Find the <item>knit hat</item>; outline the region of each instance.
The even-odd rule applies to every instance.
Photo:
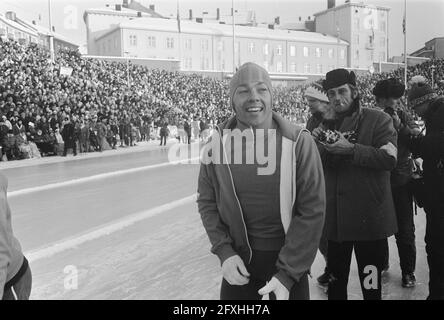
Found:
[[[377,82],[372,92],[376,97],[381,98],[393,98],[397,99],[403,96],[405,91],[405,86],[398,80],[394,78],[390,78],[388,79],[382,80]]]
[[[427,84],[425,78],[414,77],[411,83],[411,87],[408,94],[408,103],[411,108],[414,108],[421,104],[428,102],[437,98],[438,96],[434,91],[431,86]]]
[[[324,102],[329,102],[328,98],[324,92],[323,93],[323,89],[316,84],[313,84],[306,89],[304,95],[306,97],[310,97],[318,100]]]
[[[334,88],[341,86],[345,84],[352,84],[350,85],[356,86],[356,77],[354,72],[350,70],[350,72],[345,69],[334,69],[326,74],[326,78],[322,83],[322,85],[325,91],[328,91],[329,89]]]
[[[251,62],[246,62],[248,63],[243,64],[234,75],[230,82],[229,95],[230,93],[230,103],[231,107],[234,107],[233,103],[233,99],[235,92],[238,87],[242,85],[247,84],[253,81],[260,81],[264,83],[267,87],[271,95],[272,91],[272,87],[271,80],[268,73],[265,69],[260,66],[256,64]]]

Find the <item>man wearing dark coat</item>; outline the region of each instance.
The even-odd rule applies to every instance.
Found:
[[[313,135],[317,141],[324,165],[327,199],[327,204],[325,228],[328,241],[328,265],[333,279],[329,282],[328,295],[329,300],[347,300],[347,288],[352,252],[355,252],[360,280],[364,299],[381,300],[381,276],[385,255],[385,246],[387,239],[397,231],[397,225],[390,185],[390,172],[396,167],[397,153],[397,135],[389,115],[379,110],[364,108],[360,106],[355,74],[344,69],[336,69],[327,73],[323,85],[335,113],[335,119],[323,122],[319,127],[313,130]],[[336,139],[325,141],[322,137],[326,135],[336,137]]]
[[[74,156],[78,155],[77,154],[76,149],[76,145],[75,140],[76,142],[75,131],[75,127],[73,123],[70,120],[69,116],[68,115],[65,119],[64,125],[62,131],[62,137],[64,141],[64,149],[63,156],[67,156],[67,150],[72,147]]]
[[[424,186],[425,196],[424,207],[427,221],[425,238],[427,257],[429,268],[429,300],[444,300],[444,96],[438,96],[430,86],[424,82],[414,83],[408,94],[409,105],[425,122],[426,135],[411,135],[409,144],[414,156],[423,158]]]
[[[413,208],[413,200],[410,189],[410,183],[413,173],[413,162],[410,151],[406,142],[408,138],[415,130],[419,130],[412,118],[407,112],[399,107],[399,100],[404,95],[405,87],[400,81],[394,78],[390,78],[377,82],[373,90],[378,107],[392,117],[394,126],[398,134],[398,151],[396,168],[391,172],[391,186],[398,226],[398,232],[395,234],[398,250],[402,275],[402,286],[407,288],[414,287],[416,283],[415,271],[416,257],[415,230]],[[388,269],[389,265],[389,249],[387,241],[386,250],[386,260],[384,269]]]

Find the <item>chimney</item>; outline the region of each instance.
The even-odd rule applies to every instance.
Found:
[[[193,14],[192,9],[189,9],[189,20],[193,20]]]
[[[199,23],[203,23],[203,18],[196,18],[196,22]]]
[[[308,21],[311,21],[311,16],[308,16]]]
[[[142,12],[138,11],[137,13],[137,17],[140,17],[138,18],[142,17]]]
[[[128,0],[123,0],[123,5],[121,5],[125,8],[128,8],[129,7]]]
[[[276,25],[280,25],[280,16],[279,16],[275,18],[275,23]]]
[[[55,32],[55,26],[52,26],[52,32]]]
[[[35,25],[36,25],[36,21],[34,20],[32,20],[32,24]]]
[[[274,24],[268,24],[268,29],[274,29]]]
[[[12,11],[7,11],[5,15],[7,19],[14,21],[16,21],[16,13]]]
[[[330,9],[335,7],[335,0],[330,0],[326,1],[328,2],[327,8]]]
[[[220,8],[217,8],[216,13],[216,20],[220,20]]]
[[[299,18],[300,23],[302,19],[300,15]]]
[[[153,11],[155,11],[155,5],[149,5],[149,9]]]
[[[115,10],[117,11],[121,11],[121,5],[120,4],[116,4],[115,6]]]

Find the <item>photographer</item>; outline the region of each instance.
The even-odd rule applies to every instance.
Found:
[[[424,205],[427,221],[425,238],[427,257],[429,268],[429,294],[428,299],[444,300],[444,178],[444,96],[438,96],[430,86],[422,79],[415,78],[420,82],[413,83],[408,95],[410,108],[425,121],[426,134],[417,136],[411,135],[409,144],[413,154],[423,159],[425,199]]]
[[[397,135],[389,115],[380,111],[361,107],[356,81],[355,74],[344,69],[336,69],[327,73],[323,83],[323,87],[335,112],[335,118],[313,130],[313,136],[317,140],[324,166],[327,198],[327,206],[325,228],[328,241],[328,264],[333,280],[329,282],[328,293],[328,300],[347,300],[347,288],[352,252],[355,252],[364,300],[381,300],[381,273],[383,268],[386,240],[397,231],[396,220],[390,186],[390,171],[396,167]],[[365,285],[365,280],[370,272],[372,273],[372,286]],[[372,272],[367,268],[372,265]]]
[[[400,98],[404,95],[405,89],[404,85],[394,78],[382,80],[377,83],[373,90],[377,103],[377,107],[381,109],[392,117],[394,127],[398,134],[398,154],[396,167],[391,174],[391,186],[398,226],[398,231],[395,235],[400,259],[400,265],[402,273],[402,286],[407,288],[414,287],[416,283],[416,279],[414,274],[416,262],[415,229],[413,211],[413,200],[409,185],[413,171],[413,161],[407,143],[408,137],[418,130],[418,126],[414,122],[407,112],[399,108]],[[386,258],[384,270],[388,270],[389,251],[387,242],[386,251]]]

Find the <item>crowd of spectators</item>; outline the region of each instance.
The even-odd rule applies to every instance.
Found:
[[[228,81],[222,81],[194,74],[190,75],[159,70],[151,70],[143,66],[130,64],[83,58],[78,51],[62,50],[57,53],[55,62],[51,64],[49,52],[34,44],[24,46],[14,41],[0,42],[0,142],[2,160],[19,159],[52,155],[66,155],[67,149],[72,148],[74,153],[98,151],[125,146],[133,146],[139,141],[156,137],[156,129],[169,124],[181,128],[197,121],[212,124],[220,123],[232,114],[228,93]],[[291,121],[297,123],[305,123],[309,116],[308,108],[303,96],[305,85],[293,87],[275,87],[274,108]],[[357,78],[364,106],[375,106],[371,89],[379,79],[393,76],[403,79],[402,69],[386,74],[370,74]],[[430,68],[432,64],[436,66],[435,79],[444,79],[444,60],[433,60],[409,68],[409,77],[420,74],[430,79]],[[67,75],[60,72],[60,67],[71,68],[73,73]],[[443,82],[435,81],[438,92],[444,93]],[[130,80],[128,84],[128,71]]]

